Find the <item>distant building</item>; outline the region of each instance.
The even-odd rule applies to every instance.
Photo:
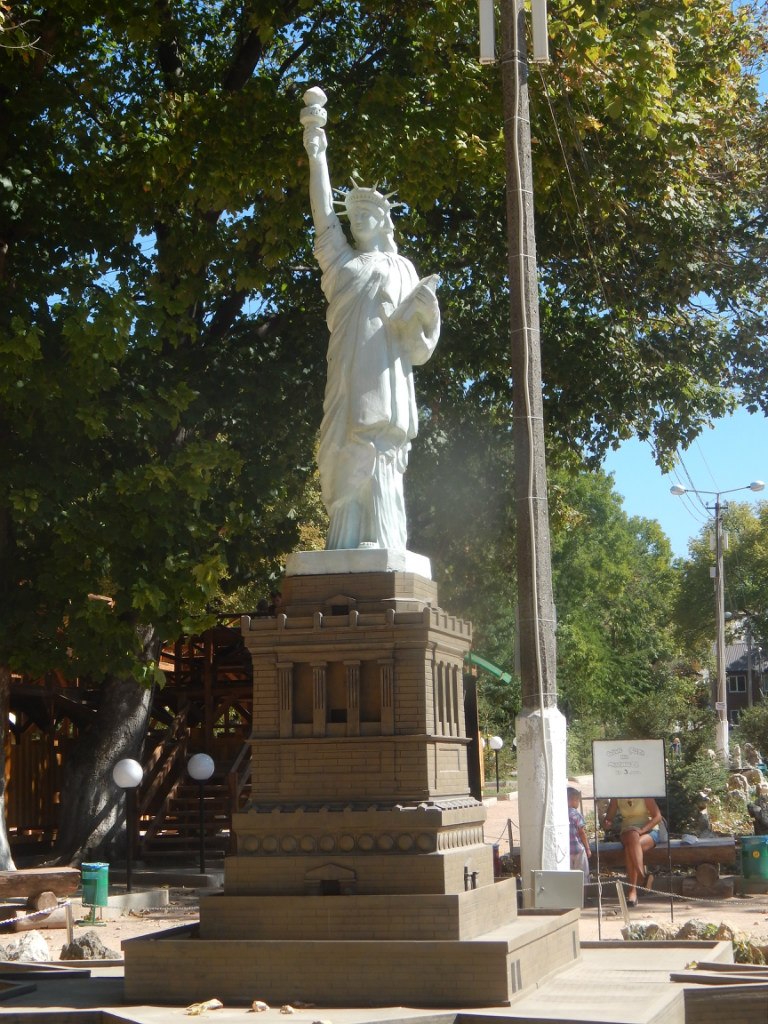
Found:
[[[752,643],[751,650],[746,642],[741,641],[726,646],[725,655],[726,695],[728,718],[730,724],[735,725],[744,709],[763,700],[768,693],[768,654]],[[751,701],[749,690],[751,677]]]

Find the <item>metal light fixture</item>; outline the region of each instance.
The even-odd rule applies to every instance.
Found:
[[[489,747],[494,752],[495,758],[496,791],[498,795],[500,790],[499,771],[499,751],[504,747],[504,742],[502,738],[498,736],[492,736],[489,740]]]
[[[139,762],[130,758],[126,758],[117,762],[113,768],[112,773],[113,780],[118,787],[125,791],[126,799],[126,834],[127,838],[126,855],[126,892],[132,892],[132,870],[134,839],[136,828],[136,789],[143,779],[143,769]]]
[[[192,756],[187,765],[187,770],[191,778],[199,784],[199,853],[200,875],[205,874],[205,838],[204,815],[204,792],[205,782],[209,780],[213,774],[215,769],[214,761],[208,754],[199,753]]]

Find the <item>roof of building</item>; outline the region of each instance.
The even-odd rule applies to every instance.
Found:
[[[738,642],[726,646],[725,653],[726,674],[742,674],[747,672],[749,647],[745,642]],[[753,643],[752,648],[752,671],[757,672],[768,672],[768,655]]]

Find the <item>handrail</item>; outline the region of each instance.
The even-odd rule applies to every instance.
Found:
[[[180,760],[184,758],[187,750],[188,728],[187,723],[188,711],[185,707],[175,717],[170,728],[149,756],[144,767],[144,776],[137,795],[137,810],[139,818],[145,814],[151,813],[158,802],[166,798],[181,774],[177,769]]]

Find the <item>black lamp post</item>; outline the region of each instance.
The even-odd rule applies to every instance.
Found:
[[[204,783],[212,777],[215,767],[213,759],[207,754],[199,753],[192,756],[187,765],[187,770],[191,778],[199,784],[199,841],[200,875],[205,874],[205,839],[204,816]]]
[[[496,791],[498,795],[500,790],[499,771],[499,751],[503,748],[504,742],[502,738],[498,736],[492,736],[489,740],[490,749],[494,751],[495,759]]]
[[[136,828],[136,802],[135,798],[136,790],[143,777],[143,770],[139,762],[133,759],[125,758],[116,763],[112,772],[113,779],[116,785],[125,791],[126,799],[126,831],[127,837],[126,860],[126,892],[132,892],[132,868],[134,841]]]

